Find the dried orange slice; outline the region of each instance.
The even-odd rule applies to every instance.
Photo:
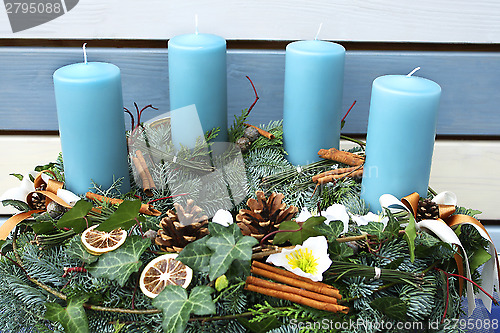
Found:
[[[110,232],[106,232],[95,230],[94,229],[99,225],[95,225],[86,229],[81,236],[81,240],[84,246],[89,253],[96,255],[100,255],[104,253],[112,251],[116,249],[122,245],[125,241],[127,236],[127,231],[120,229],[116,229]]]
[[[191,282],[193,273],[192,269],[176,259],[177,255],[178,254],[173,253],[169,254],[166,254],[154,259],[146,266],[141,274],[140,281],[140,288],[145,295],[151,298],[155,298],[167,285],[178,285],[186,288]]]

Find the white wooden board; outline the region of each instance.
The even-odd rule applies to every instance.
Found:
[[[500,220],[500,211],[498,207],[498,199],[500,183],[500,141],[459,141],[441,140],[436,143],[432,168],[430,185],[438,192],[448,190],[455,192],[459,200],[459,205],[480,210],[484,213],[478,216],[482,219]],[[8,174],[12,173],[25,173],[31,170],[36,166],[55,160],[60,152],[60,142],[58,137],[46,136],[0,136],[0,183],[0,193],[4,192],[9,188],[19,184],[18,180]],[[1,207],[0,214],[11,214],[13,210]],[[342,147],[347,148],[352,145],[347,142],[343,142]]]
[[[167,39],[175,35],[194,32],[194,15],[199,14],[199,31],[218,34],[228,39],[259,40],[289,40],[314,38],[319,24],[324,23],[320,37],[324,39],[347,41],[376,41],[500,43],[500,2],[493,0],[416,0],[392,0],[378,1],[356,0],[316,0],[312,1],[296,0],[215,0],[211,1],[199,0],[184,1],[162,0],[139,1],[135,0],[81,0],[73,9],[57,19],[34,28],[16,33],[12,32],[5,9],[0,7],[0,38],[131,39]]]

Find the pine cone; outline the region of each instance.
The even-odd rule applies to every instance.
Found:
[[[32,196],[30,205],[32,209],[41,210],[45,210],[47,209],[46,204],[46,196],[42,194],[38,193],[34,193]]]
[[[292,206],[286,208],[286,204],[282,202],[284,194],[273,192],[267,199],[263,191],[257,191],[256,193],[257,199],[250,198],[247,202],[248,209],[241,209],[236,217],[237,223],[244,235],[251,236],[259,240],[271,232],[278,230],[280,223],[284,221],[290,220],[295,216],[298,211],[298,207]]]
[[[155,243],[160,246],[161,250],[167,252],[180,252],[188,244],[203,237],[208,234],[208,217],[202,214],[202,209],[194,204],[194,200],[188,199],[187,202],[186,209],[176,202],[174,205],[176,212],[169,210],[166,217],[161,220],[159,226],[161,228],[157,233],[155,240]]]
[[[439,208],[438,204],[435,203],[429,199],[424,199],[420,201],[419,201],[417,210],[416,219],[417,223],[419,221],[430,219],[435,219],[439,218]]]

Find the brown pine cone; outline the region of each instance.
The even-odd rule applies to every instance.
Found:
[[[244,235],[251,236],[259,240],[260,240],[266,235],[274,231],[278,230],[280,223],[284,221],[290,220],[295,216],[298,211],[298,208],[294,206],[286,207],[286,204],[282,202],[284,194],[273,192],[267,199],[263,191],[257,191],[256,193],[257,199],[250,198],[247,202],[248,209],[241,209],[236,217],[236,221],[241,230]]]
[[[167,252],[180,252],[188,244],[203,237],[208,234],[208,217],[202,214],[202,209],[194,204],[194,201],[189,199],[185,208],[176,203],[174,205],[176,212],[169,210],[166,217],[161,220],[159,225],[160,229],[158,231],[155,239],[155,243],[160,246],[161,250]]]
[[[429,199],[424,199],[420,201],[419,201],[417,210],[416,219],[417,223],[419,221],[431,219],[431,220],[439,218],[439,208],[438,204],[435,203]]]

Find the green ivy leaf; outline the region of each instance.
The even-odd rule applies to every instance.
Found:
[[[405,234],[404,238],[405,238],[408,244],[409,248],[410,258],[411,262],[414,262],[415,258],[415,240],[417,235],[416,230],[416,225],[415,220],[412,214],[409,214],[409,222],[406,228],[405,229]]]
[[[131,274],[138,271],[142,265],[142,263],[139,259],[142,254],[151,244],[151,240],[147,238],[142,238],[139,236],[129,236],[123,245],[114,251],[108,252],[100,256],[98,261],[88,266],[87,269],[92,276],[108,278],[110,280],[115,280],[119,285],[123,287]]]
[[[87,297],[78,297],[76,298],[69,299],[66,309],[57,303],[45,303],[46,311],[45,318],[51,321],[59,322],[67,333],[89,333],[89,323],[83,305],[87,301]]]
[[[18,210],[22,212],[25,212],[31,210],[31,209],[28,204],[22,201],[18,200],[13,200],[7,199],[9,200],[3,200],[2,202],[3,206],[11,206]]]
[[[483,248],[481,247],[475,250],[473,254],[469,260],[469,263],[471,272],[473,272],[479,267],[485,263],[490,259],[491,259],[491,255]]]
[[[191,243],[187,244],[177,257],[176,260],[180,261],[191,268],[195,271],[202,272],[208,272],[210,264],[210,259],[212,255],[212,250],[208,247],[206,243],[210,236],[206,236],[202,238]]]
[[[334,241],[329,243],[329,245],[328,252],[331,260],[341,261],[345,261],[347,257],[354,255],[354,253],[353,249],[346,244]]]
[[[315,230],[316,226],[323,224],[326,218],[321,216],[314,216],[309,218],[302,224],[302,228],[300,231],[288,232],[281,232],[275,235],[273,242],[273,244],[282,244],[289,240],[292,245],[297,245],[301,244],[310,237],[318,236],[321,234]],[[285,221],[280,224],[279,230],[299,230],[301,226],[300,224],[294,221]]]
[[[220,235],[210,237],[206,244],[213,252],[210,262],[209,276],[210,280],[214,280],[218,277],[226,273],[230,267],[231,264],[236,260],[251,260],[252,252],[252,247],[259,242],[254,238],[249,236],[245,236],[236,241],[236,240],[233,234],[224,233]]]
[[[70,257],[81,260],[82,261],[87,264],[91,264],[99,259],[99,257],[91,254],[86,250],[81,242],[81,236],[79,235],[75,235],[69,242],[66,248],[66,252]]]
[[[402,322],[407,320],[406,311],[407,313],[407,307],[405,303],[400,299],[396,297],[391,297],[382,297],[374,299],[370,304],[372,308],[376,309],[390,318]]]
[[[207,286],[198,286],[193,288],[188,298],[187,291],[182,287],[175,285],[169,285],[151,302],[156,308],[162,310],[163,316],[163,322],[162,324],[164,332],[173,333],[180,333],[184,332],[191,314],[200,315],[208,315],[216,313],[215,305],[211,296],[213,289]]]
[[[394,216],[388,208],[385,208],[386,216],[388,217],[388,221],[384,231],[385,232],[393,236],[397,237],[400,229],[400,223]]]
[[[87,223],[84,218],[90,211],[93,207],[92,203],[88,202],[84,200],[79,200],[74,206],[59,219],[57,226],[59,229],[68,228],[73,229],[77,234],[82,232],[87,228]]]
[[[126,200],[121,203],[113,214],[96,228],[96,230],[108,232],[120,228],[124,230],[128,230],[135,224],[141,207],[141,202],[138,200],[130,201]]]
[[[367,225],[359,226],[359,229],[362,231],[375,236],[379,239],[383,239],[385,225],[383,223],[379,222],[370,221]]]
[[[293,245],[297,244],[301,244],[302,237],[299,230],[294,232],[280,232],[275,235],[273,240],[273,244],[278,245],[282,244],[288,241]],[[289,230],[298,230],[302,227],[295,221],[285,221],[280,224],[279,229],[280,231]]]
[[[329,242],[334,242],[339,236],[342,232],[344,228],[343,222],[341,221],[332,221],[328,224],[323,223],[315,226],[314,225],[314,229],[320,233],[322,235],[326,237]]]

